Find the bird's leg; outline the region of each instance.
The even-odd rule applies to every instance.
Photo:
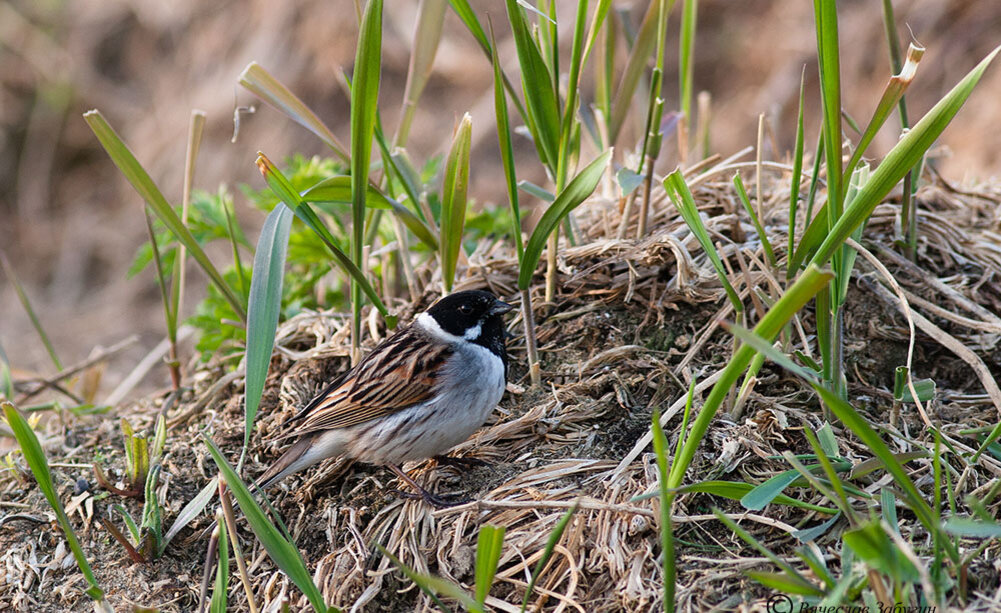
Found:
[[[471,457],[454,457],[442,455],[434,456],[435,461],[440,465],[456,467],[457,468],[472,468],[477,467],[490,466],[490,463],[480,459]]]
[[[436,495],[429,492],[422,487],[399,467],[392,464],[386,465],[402,480],[416,490],[417,494],[402,492],[398,492],[403,496],[409,498],[415,498],[419,496],[422,499],[428,504],[436,508],[443,508],[460,505],[469,501],[467,500]]]

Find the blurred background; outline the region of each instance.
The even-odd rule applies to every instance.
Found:
[[[99,108],[145,166],[169,200],[180,200],[187,127],[193,107],[206,111],[207,121],[194,186],[212,192],[222,183],[234,188],[237,214],[252,243],[265,216],[245,203],[237,185],[264,186],[253,160],[260,149],[272,159],[329,153],[317,139],[237,86],[238,74],[255,60],[290,87],[347,143],[349,110],[339,71],[352,69],[357,29],[355,0],[200,2],[192,0],[3,0],[0,9],[0,247],[11,262],[65,366],[84,360],[96,345],[108,346],[136,333],[140,341],[112,360],[101,389],[111,389],[164,336],[162,307],[151,268],[128,281],[126,272],[146,234],[141,201],[115,168],[80,115]],[[765,157],[782,158],[792,146],[801,70],[806,66],[808,150],[818,133],[813,3],[775,0],[703,0],[699,6],[694,86],[711,94],[710,150],[727,156],[755,142],[759,113],[770,119],[774,134]],[[431,80],[421,100],[408,146],[418,160],[446,151],[455,122],[468,110],[474,125],[471,197],[481,206],[507,205],[494,128],[491,66],[459,20],[449,12]],[[956,0],[893,0],[900,32],[928,48],[907,97],[913,122],[1001,40],[1001,2]],[[952,183],[973,183],[1001,174],[1000,152],[992,133],[1001,122],[1001,70],[993,67],[935,149],[937,167]],[[870,115],[890,73],[880,1],[852,0],[839,2],[844,110],[861,122]],[[418,1],[387,2],[384,27],[381,107],[388,134],[398,121]],[[54,373],[53,368],[7,276],[0,273],[0,341],[17,373]],[[677,36],[680,7],[678,2],[668,24],[665,85],[666,110],[677,108]],[[491,16],[507,63],[515,57],[501,2],[484,0],[470,2],[479,13]],[[541,182],[545,179],[526,141],[520,144],[519,177]],[[639,22],[648,2],[612,0],[618,18]],[[894,117],[868,154],[878,157],[893,144],[898,123]],[[185,315],[202,295],[204,277],[192,268]],[[242,115],[238,141],[232,144],[234,109],[254,104],[257,113]],[[157,367],[140,390],[168,384],[166,368]],[[669,171],[678,163],[674,150],[664,147],[657,173]],[[224,263],[230,260],[225,245],[208,253]],[[632,147],[636,138],[626,133],[620,143]]]

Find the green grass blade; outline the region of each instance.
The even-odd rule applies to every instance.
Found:
[[[792,264],[793,255],[795,251],[796,217],[800,195],[800,184],[802,176],[802,170],[804,150],[804,105],[805,83],[805,65],[801,75],[800,89],[796,128],[796,136],[793,155],[793,166],[791,182],[791,190],[789,206],[789,218],[787,254],[789,261],[787,265],[787,279],[792,279],[796,271]]]
[[[2,250],[0,250],[0,263],[7,277],[14,289],[33,326],[43,343],[57,371],[63,371],[63,366],[50,340],[33,308],[29,299],[13,267]]]
[[[326,613],[327,609],[320,591],[315,584],[299,552],[294,545],[283,537],[279,531],[268,518],[245,484],[210,438],[203,433],[203,438],[214,461],[245,517],[250,527],[273,561],[306,596],[315,612]]]
[[[544,188],[528,180],[518,181],[517,188],[545,202],[553,203],[556,199],[555,195]]]
[[[509,119],[507,108],[507,97],[503,89],[502,74],[499,62],[496,55],[492,55],[492,63],[494,82],[494,96],[496,123],[501,156],[509,199],[509,204],[512,216],[512,233],[519,265],[523,258],[524,251],[518,194],[518,187]],[[491,39],[495,48],[496,46],[491,27]]]
[[[211,501],[218,490],[218,480],[214,477],[200,490],[198,494],[185,505],[178,514],[173,523],[161,541],[161,550],[158,555],[162,553],[171,540],[185,527],[198,517]]]
[[[794,481],[800,477],[799,473],[795,470],[787,470],[772,477],[748,491],[740,500],[741,505],[746,509],[754,511],[758,511],[763,509],[779,495]]]
[[[770,241],[756,212],[751,205],[748,195],[739,172],[736,172],[732,181],[741,202],[745,210],[748,214],[762,244],[768,263],[774,268],[777,264],[777,260],[771,245]]]
[[[870,451],[880,459],[897,484],[905,494],[905,501],[928,531],[934,533],[937,529],[932,510],[907,474],[902,465],[872,427],[845,401],[837,395],[818,384],[809,382],[821,397],[824,402],[845,426],[858,436]]]
[[[840,218],[843,206],[842,179],[842,149],[840,62],[837,12],[835,0],[814,0],[819,71],[820,76],[825,150],[825,157],[827,162],[828,192],[828,214],[831,225]]]
[[[587,40],[584,47],[583,56],[581,61],[582,65],[586,63],[589,56],[592,51],[604,24],[611,4],[611,0],[598,0],[598,3],[593,14],[588,30]]]
[[[679,211],[689,228],[707,255],[734,309],[738,313],[744,312],[743,305],[739,296],[730,283],[726,270],[699,215],[695,201],[680,171],[676,170],[664,180],[664,188]]]
[[[843,182],[852,177],[856,166],[867,148],[899,102],[903,97],[904,93],[914,78],[920,60],[924,53],[924,47],[917,47],[912,44],[908,51],[907,61],[898,73],[892,76],[885,87],[876,109],[860,139],[859,143],[844,170]]]
[[[213,590],[213,594],[210,605],[209,613],[226,613],[228,601],[229,567],[229,549],[226,522],[222,520],[221,514],[217,514],[218,546],[218,553],[215,584]]]
[[[821,591],[814,586],[811,582],[788,563],[781,559],[730,518],[723,514],[719,509],[713,508],[713,512],[719,520],[732,530],[743,541],[760,552],[773,563],[784,571],[790,585],[796,585],[803,590],[807,590],[815,595],[823,595]],[[789,585],[784,588],[789,590]]]
[[[401,117],[393,145],[400,148],[406,144],[418,101],[429,79],[440,41],[445,12],[448,5],[447,0],[420,0],[417,21],[414,32],[414,40],[403,98],[403,106],[401,110]]]
[[[451,7],[473,36],[487,57],[488,61],[494,62],[496,45],[491,45],[491,41],[487,36],[486,32],[470,6],[467,0],[448,0]],[[502,79],[510,97],[517,110],[519,116],[523,118],[527,117],[527,112],[518,97],[514,87],[502,70]]]
[[[607,126],[607,121],[611,114],[612,94],[614,86],[613,79],[615,66],[617,34],[615,19],[611,18],[605,21],[605,27],[599,30],[598,35],[596,53],[596,60],[594,66],[594,106],[596,114],[599,110],[603,124]],[[608,143],[599,142],[599,147],[603,148],[608,146]]]
[[[2,344],[0,344],[0,400],[12,400],[14,395],[14,387],[10,363],[6,353],[3,348]]]
[[[483,525],[478,533],[475,571],[475,583],[474,598],[480,605],[484,604],[493,582],[501,555],[505,531],[503,526]]]
[[[552,555],[556,546],[574,514],[577,510],[577,505],[575,502],[561,517],[550,534],[545,548],[542,555],[534,568],[525,593],[521,607],[521,613],[525,612],[530,598],[536,584]]]
[[[352,202],[352,221],[350,250],[351,260],[358,269],[363,268],[363,252],[365,245],[365,228],[366,200],[372,145],[377,119],[381,64],[382,22],[382,0],[369,0],[365,7],[360,29],[351,84],[350,129],[351,135],[351,157],[350,161]],[[352,345],[356,349],[360,343],[361,327],[361,291],[358,280],[352,275],[351,284],[351,299],[353,316]]]
[[[239,241],[243,234],[235,218],[232,200],[227,200],[222,203],[226,219],[226,231],[230,244],[233,256],[233,264],[236,269],[240,284],[241,296],[244,300],[249,300],[249,290],[245,276],[244,268],[239,250]]]
[[[505,0],[521,70],[523,90],[527,114],[525,119],[532,134],[539,157],[554,175],[558,158],[560,117],[557,101],[552,86],[552,76],[547,67],[537,43],[530,33],[529,26],[516,0]]]
[[[441,273],[444,293],[450,293],[454,280],[459,252],[461,248],[466,212],[471,142],[471,118],[468,113],[463,116],[457,129],[447,158],[441,195],[441,233],[439,254],[441,265]]]
[[[89,597],[100,604],[105,594],[98,584],[79,542],[75,534],[56,491],[44,452],[34,432],[12,403],[3,401],[2,407],[6,420],[11,429],[34,476],[39,488],[54,511],[59,524],[81,572],[90,586],[85,592]]]
[[[838,476],[836,469],[818,441],[816,436],[808,426],[804,426],[804,434],[815,453],[828,483],[832,487],[835,498],[827,492],[821,491],[838,506],[853,524],[855,518],[847,493],[848,488]],[[792,459],[791,464],[808,479],[816,489],[820,482],[818,478],[815,482],[809,467],[804,466],[789,455],[786,460]]]
[[[826,201],[808,223],[793,253],[789,267],[793,277],[802,263],[815,254],[817,249],[826,237],[829,229],[827,214],[827,204]],[[815,165],[814,170],[818,170],[819,166]]]
[[[176,313],[172,307],[170,294],[171,290],[168,286],[160,250],[150,216],[148,206],[143,210],[152,253],[157,283],[161,296],[161,301],[164,312],[167,336],[173,342],[176,338],[177,322]]]
[[[957,536],[975,538],[1001,538],[1001,523],[994,523],[983,521],[979,521],[971,518],[955,517],[950,517],[945,521],[943,529],[947,532]]]
[[[96,109],[83,114],[85,119],[112,160],[132,186],[146,202],[161,221],[187,249],[241,320],[246,321],[246,311],[244,306],[212,263],[139,162],[118,135]]]
[[[134,520],[126,508],[120,504],[115,504],[112,508],[118,512],[122,517],[125,524],[134,542],[137,546],[140,544],[141,537],[139,529]]]
[[[733,386],[756,353],[754,349],[748,345],[742,345],[733,355],[710,392],[683,445],[677,462],[673,464],[668,485],[673,488],[679,487],[686,471],[695,455],[695,451],[705,435],[713,418]],[[774,339],[790,319],[832,279],[831,272],[825,272],[814,266],[809,266],[762,318],[754,328],[756,334],[766,339]]]
[[[418,573],[405,564],[378,543],[372,543],[380,552],[387,557],[412,581],[434,601],[441,611],[450,612],[450,610],[436,595],[440,593],[459,601],[467,611],[482,613],[484,609],[479,603],[460,587],[451,582],[440,578]]]
[[[654,409],[652,416],[652,441],[655,454],[659,478],[660,516],[661,557],[663,584],[663,605],[665,612],[674,611],[674,600],[676,576],[673,530],[671,515],[671,509],[673,505],[674,494],[669,492],[667,481],[669,472],[668,465],[668,444],[661,423],[661,417],[659,409]]]
[[[757,486],[742,482],[716,481],[705,481],[687,485],[677,489],[678,493],[696,492],[701,493],[706,493],[734,500],[740,500]],[[774,504],[780,504],[831,515],[838,514],[838,509],[803,502],[784,494],[780,494],[770,501]]]
[[[391,210],[418,239],[434,250],[438,250],[438,241],[431,229],[411,210],[396,200],[386,195],[373,185],[369,184],[366,199],[366,206],[370,208]],[[301,193],[302,201],[322,203],[327,202],[345,204],[351,203],[351,183],[350,176],[344,175],[338,175],[324,179]]]
[[[899,548],[885,531],[878,520],[872,520],[857,528],[847,532],[842,537],[844,543],[851,547],[858,556],[870,568],[885,574],[895,582],[916,583],[921,580],[918,570]]]
[[[842,516],[840,511],[834,509],[830,511],[834,514],[829,519],[815,526],[794,531],[792,535],[801,542],[806,543],[812,540],[815,540],[826,533],[840,520]]]
[[[449,3],[453,10],[471,33],[486,55],[492,60],[494,56],[493,50],[496,47],[491,45],[490,39],[488,39],[486,31],[482,26],[468,2],[468,0],[449,0]]]
[[[900,535],[896,505],[896,499],[892,489],[885,487],[880,489],[880,511],[883,517],[892,528]]]
[[[339,141],[330,129],[297,97],[285,86],[256,62],[251,62],[239,76],[239,83],[267,103],[280,111],[315,135],[334,152],[336,156],[346,163],[349,159],[347,150]]]
[[[769,342],[757,334],[737,324],[722,322],[722,327],[728,331],[744,344],[750,346],[756,351],[787,370],[805,380],[812,381],[820,381],[815,371],[805,368],[796,363],[792,358],[776,348]]]
[[[556,184],[558,189],[564,185],[569,170],[571,139],[574,129],[578,122],[577,111],[579,92],[579,86],[583,57],[584,34],[587,12],[587,0],[578,0],[571,46],[571,58],[569,67],[566,94],[566,98],[560,120],[557,162]],[[559,71],[558,66],[554,62],[551,72],[558,75]],[[559,91],[558,84],[555,90],[558,104]],[[551,2],[550,6],[555,12],[555,2]],[[556,58],[556,48],[552,52]]]
[[[329,249],[335,260],[346,273],[360,285],[362,289],[387,320],[390,327],[395,327],[396,318],[389,315],[388,310],[361,271],[337,245],[329,231],[312,209],[305,203],[276,166],[260,152],[256,164],[269,186],[279,199],[294,212],[296,216],[315,232]]]
[[[747,571],[747,575],[752,579],[758,582],[765,587],[776,592],[798,595],[815,597],[823,595],[823,591],[811,585],[806,585],[786,572]],[[784,600],[778,600],[781,604]]]
[[[851,233],[870,216],[874,208],[918,161],[931,146],[963,105],[987,68],[1001,49],[997,47],[974,68],[919,121],[898,142],[873,172],[869,180],[859,190],[852,202],[848,204],[843,214],[827,234],[810,261],[817,266],[825,263],[844,242]]]
[[[255,253],[248,308],[245,398],[245,427],[244,448],[248,446],[262,395],[274,345],[274,340],[281,309],[283,279],[293,212],[286,206],[276,206],[267,217],[262,228]]]
[[[691,125],[691,114],[694,73],[694,47],[698,5],[698,0],[683,0],[679,46],[679,88],[680,108],[685,121]]]
[[[149,545],[144,544],[144,549],[150,553],[150,557],[156,557],[162,549],[162,525],[159,501],[156,492],[162,465],[156,464],[147,474],[144,492],[144,503],[141,527],[149,541]]]
[[[840,457],[837,441],[830,423],[825,422],[816,434],[820,445],[823,450],[828,456],[835,457]]]
[[[614,145],[630,109],[632,99],[635,93],[642,75],[647,66],[650,55],[655,50],[658,27],[659,1],[650,1],[638,33],[631,49],[627,63],[617,86],[611,107],[611,116],[609,122],[609,135],[610,143]]]
[[[528,288],[542,252],[549,235],[555,230],[566,215],[593,193],[611,157],[613,151],[609,149],[585,167],[566,187],[546,210],[529,238],[521,264],[518,285],[523,290]]]

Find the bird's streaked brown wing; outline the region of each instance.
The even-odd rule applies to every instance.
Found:
[[[335,381],[293,418],[290,430],[278,438],[288,438],[322,430],[345,428],[390,414],[430,399],[433,393],[438,371],[452,351],[451,347],[445,344],[429,342],[416,329],[401,330],[380,345],[349,372]]]

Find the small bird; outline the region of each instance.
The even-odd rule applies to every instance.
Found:
[[[483,424],[503,396],[506,384],[507,361],[503,315],[514,308],[487,291],[460,291],[441,298],[406,327],[386,339],[354,367],[336,379],[291,419],[288,431],[277,438],[298,440],[256,481],[261,489],[331,456],[344,456],[371,464],[386,465],[432,506],[441,507],[456,504],[424,490],[399,466],[404,462],[438,456],[466,439]]]

